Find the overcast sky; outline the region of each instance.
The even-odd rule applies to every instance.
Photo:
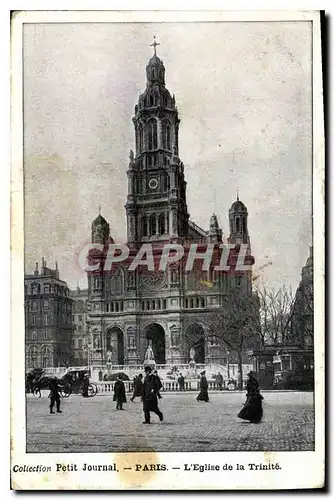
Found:
[[[138,96],[146,87],[145,67],[152,54],[153,34],[161,44],[156,51],[166,67],[166,87],[175,95],[181,121],[179,138],[180,156],[185,165],[188,207],[191,219],[207,231],[211,214],[217,213],[224,236],[228,237],[228,210],[235,199],[237,189],[249,212],[249,230],[255,262],[254,274],[261,277],[257,281],[270,287],[289,286],[296,287],[312,241],[311,195],[312,151],[311,107],[311,25],[307,22],[227,22],[222,23],[96,24],[29,24],[24,27],[25,247],[26,271],[31,272],[44,255],[49,266],[58,260],[61,277],[73,288],[78,282],[83,288],[87,283],[85,273],[76,266],[74,255],[90,238],[91,223],[98,213],[98,206],[102,205],[102,214],[110,224],[112,236],[116,242],[126,242],[125,210],[129,149],[135,149],[132,117]]]

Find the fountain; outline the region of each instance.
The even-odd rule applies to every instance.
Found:
[[[197,375],[195,357],[195,349],[191,347],[190,352],[190,356],[189,367],[185,377],[187,381],[189,381],[191,385],[191,388],[197,388],[197,379],[198,379]]]
[[[154,353],[150,344],[149,342],[145,355],[144,364],[143,362],[144,367],[148,366],[151,367],[152,370],[155,370],[156,366],[156,363],[154,357]]]

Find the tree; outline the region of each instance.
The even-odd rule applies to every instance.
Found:
[[[255,290],[259,303],[259,311],[260,321],[259,321],[257,334],[258,340],[258,346],[263,348],[268,345],[276,345],[285,344],[288,340],[293,309],[294,299],[291,288],[290,290],[284,286],[277,290],[269,289],[265,287],[259,288]]]
[[[225,304],[221,307],[212,311],[206,315],[206,320],[208,328],[208,333],[209,341],[228,348],[231,351],[236,352],[238,365],[239,376],[238,385],[239,389],[243,389],[243,374],[242,370],[243,358],[243,352],[248,348],[255,344],[259,327],[259,303],[256,296],[247,292],[240,288],[236,288],[226,297]]]

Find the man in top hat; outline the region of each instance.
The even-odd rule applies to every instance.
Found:
[[[145,377],[143,385],[143,408],[145,420],[142,424],[150,424],[150,412],[156,413],[159,417],[160,421],[163,421],[163,416],[162,412],[158,409],[158,402],[157,395],[160,389],[159,384],[157,377],[153,374],[150,366],[145,366]]]
[[[201,375],[200,382],[200,392],[197,397],[196,400],[198,401],[202,401],[209,402],[208,389],[208,383],[205,374],[207,372],[203,371],[199,374]]]

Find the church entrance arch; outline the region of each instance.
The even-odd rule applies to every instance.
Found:
[[[112,364],[119,365],[124,365],[124,335],[122,330],[118,327],[112,327],[107,330],[106,341],[106,346],[107,356]]]
[[[194,360],[198,364],[205,364],[205,332],[203,327],[199,324],[196,323],[191,325],[187,328],[185,336],[187,341],[188,353],[189,357],[190,350],[194,348],[195,354]]]
[[[145,343],[145,350],[150,345],[153,351],[156,364],[166,364],[165,345],[165,332],[162,326],[156,323],[152,323],[146,327],[144,331]]]

